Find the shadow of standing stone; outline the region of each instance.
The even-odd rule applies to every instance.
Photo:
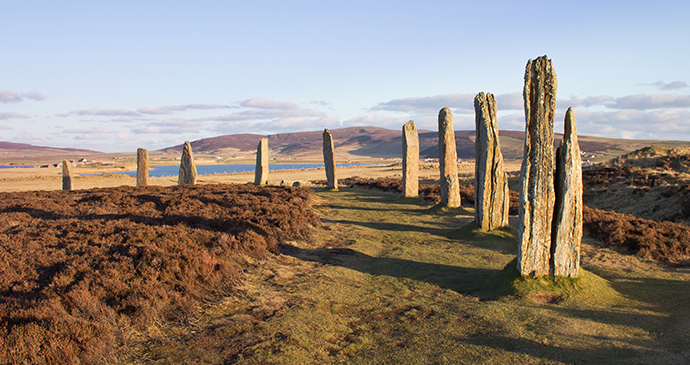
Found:
[[[191,146],[189,142],[185,141],[181,158],[178,180],[178,185],[183,185],[192,184],[192,185],[196,183],[197,171],[194,161]]]
[[[137,153],[137,175],[136,186],[148,186],[149,182],[149,160],[148,151],[142,148],[138,148]]]

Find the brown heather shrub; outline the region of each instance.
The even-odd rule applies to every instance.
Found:
[[[249,263],[248,258],[261,259],[276,251],[278,242],[288,239],[305,237],[318,219],[309,207],[311,191],[303,188],[259,187],[252,185],[198,185],[179,187],[126,187],[73,191],[0,193],[0,363],[85,363],[89,364],[116,363],[127,360],[126,343],[129,333],[134,330],[143,331],[152,324],[170,322],[183,323],[195,319],[200,305],[229,294]]]
[[[583,223],[591,235],[611,246],[623,248],[629,252],[652,260],[685,266],[690,265],[690,227],[672,222],[657,222],[640,218],[630,215],[591,208],[584,206]],[[398,180],[382,178],[376,179],[366,179],[355,177],[343,180],[344,184],[394,192],[402,193],[402,183]],[[420,193],[424,195],[425,199],[436,203],[440,201],[439,186],[435,185],[420,184]],[[474,187],[470,185],[461,185],[460,189],[463,206],[474,206]],[[510,191],[510,214],[514,215],[518,213],[519,196],[518,192]]]
[[[583,214],[583,222],[590,235],[600,239],[609,245],[624,248],[641,257],[657,261],[683,266],[690,266],[690,227],[672,222],[660,222],[639,218],[628,214],[624,214],[585,207]]]

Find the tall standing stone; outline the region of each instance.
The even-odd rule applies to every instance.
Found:
[[[441,203],[449,207],[459,207],[461,202],[459,191],[459,186],[457,170],[457,157],[452,115],[451,111],[447,107],[440,110],[438,118],[439,138],[439,154],[440,176],[440,187]]]
[[[257,147],[256,163],[255,174],[255,185],[265,184],[267,182],[269,170],[268,149],[268,138],[263,137],[260,141]]]
[[[475,221],[483,230],[492,230],[508,226],[509,206],[510,206],[507,174],[506,174],[499,141],[496,113],[496,101],[493,94],[480,92],[474,100],[476,128],[475,149],[476,156],[475,171]]]
[[[141,148],[137,148],[137,175],[136,186],[148,186],[149,182],[149,161],[148,150]]]
[[[334,148],[334,144],[332,136],[328,129],[325,129],[323,133],[323,152],[325,168],[327,180],[327,187],[333,189],[337,189],[337,180],[335,166]]]
[[[402,131],[403,151],[403,193],[405,197],[414,197],[418,196],[418,181],[419,159],[419,141],[417,128],[412,120],[403,125]]]
[[[196,184],[197,171],[194,160],[190,143],[187,141],[185,141],[181,158],[178,180],[178,185]]]
[[[555,200],[554,185],[554,163],[553,150],[554,132],[553,128],[556,105],[557,79],[551,60],[545,56],[529,61],[526,66],[523,91],[526,125],[524,155],[521,169],[518,238],[518,269],[521,275],[541,276],[550,274],[551,234]]]
[[[558,276],[577,277],[579,272],[580,248],[583,231],[582,227],[583,219],[583,195],[581,158],[576,129],[576,121],[573,110],[569,108],[566,113],[564,135],[560,145],[556,152],[555,211],[552,232],[552,266],[554,270],[553,274]]]
[[[67,160],[63,159],[62,162],[62,190],[70,191],[73,190],[73,177],[72,172],[71,165]]]

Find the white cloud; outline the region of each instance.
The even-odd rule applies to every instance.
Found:
[[[689,86],[686,82],[679,81],[675,81],[670,83],[661,85],[660,89],[665,90],[673,90],[678,89],[685,88]]]
[[[657,82],[646,84],[642,83],[637,85],[648,86],[655,86],[662,90],[673,90],[685,88],[689,86],[686,82],[680,81],[674,81],[669,83],[665,83],[662,81],[657,81]]]
[[[423,113],[427,114],[433,111],[436,113],[444,107],[447,107],[465,112],[473,111],[473,101],[476,94],[446,94],[427,97],[410,97],[401,99],[397,99],[380,103],[368,110],[371,111],[386,111],[410,113]]]
[[[90,109],[70,112],[72,114],[83,116],[87,115],[102,116],[138,116],[139,114],[133,111],[125,109],[103,109],[96,107]]]
[[[444,107],[448,107],[452,109],[455,114],[474,114],[474,99],[477,94],[459,94],[453,94],[439,95],[428,97],[411,97],[383,102],[369,109],[369,111],[385,111],[405,113],[412,115],[437,115],[440,110]],[[498,110],[514,110],[523,108],[522,92],[519,92],[495,95]]]
[[[226,134],[250,133],[263,134],[268,134],[292,132],[320,130],[324,128],[335,128],[340,127],[339,117],[324,116],[320,118],[302,117],[296,116],[276,119],[268,121],[254,120],[232,120],[219,122],[212,125],[209,130]]]
[[[643,94],[636,94],[615,99],[615,102],[611,104],[607,104],[607,107],[619,109],[629,109],[644,110],[664,108],[683,108],[690,107],[690,95],[664,94],[649,95]]]
[[[45,96],[43,96],[40,92],[36,91],[25,93],[19,93],[6,90],[0,90],[0,103],[5,103],[22,102],[25,98],[32,99],[37,101],[41,101],[45,100]]]
[[[231,106],[219,104],[189,104],[185,105],[170,106],[154,107],[146,107],[136,110],[140,113],[144,114],[167,115],[172,114],[176,112],[180,112],[190,110],[201,110],[224,109],[228,109],[232,108]]]
[[[570,107],[578,107],[582,106],[586,107],[599,106],[609,104],[614,102],[615,100],[612,96],[604,95],[597,96],[591,96],[583,98],[579,98],[572,96],[568,99],[558,99],[557,104],[559,108],[565,104],[565,108]]]
[[[249,108],[266,109],[279,109],[284,110],[297,109],[299,108],[297,104],[289,102],[282,102],[256,97],[258,98],[253,98],[240,102],[240,106]]]
[[[140,128],[132,129],[131,133],[138,134],[196,134],[206,128],[208,122],[195,120],[189,120],[181,118],[167,118],[160,121],[150,123]]]
[[[0,125],[0,130],[11,130],[14,128],[4,125]]]
[[[366,115],[350,119],[344,122],[344,126],[376,126],[391,129],[399,129],[402,125],[410,120],[410,118],[402,117],[393,117],[372,112]],[[415,126],[419,122],[415,121]]]
[[[88,109],[76,111],[72,111],[68,113],[60,114],[56,114],[56,116],[61,117],[68,117],[73,115],[84,116],[98,116],[121,117],[136,117],[141,115],[136,112],[125,109],[103,109],[96,107]]]
[[[0,113],[0,120],[19,119],[26,119],[31,118],[27,115],[13,112],[3,112],[5,113]]]

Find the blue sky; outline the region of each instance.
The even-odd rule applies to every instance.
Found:
[[[10,1],[0,0],[0,140],[58,147],[86,148],[109,152],[161,148],[193,140],[225,134],[246,133],[268,134],[366,125],[397,129],[412,118],[419,128],[435,130],[437,114],[442,107],[452,108],[456,130],[474,129],[473,96],[482,91],[497,95],[500,129],[524,130],[521,93],[526,61],[545,54],[552,59],[559,79],[556,131],[561,131],[565,108],[573,105],[580,134],[621,138],[690,140],[690,1],[357,1]]]

